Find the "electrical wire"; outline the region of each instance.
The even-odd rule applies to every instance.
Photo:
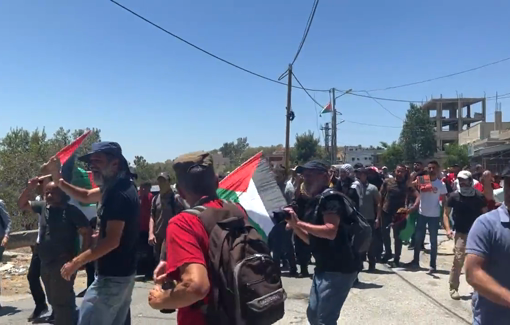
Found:
[[[373,99],[385,101],[399,102],[410,103],[422,103],[425,101],[421,100],[420,101],[416,100],[401,99],[389,98],[378,97],[367,95],[365,95],[357,93],[349,92],[348,95]]]
[[[481,69],[504,62],[509,61],[510,57],[502,59],[469,69],[437,77],[423,80],[404,84],[382,88],[368,90],[369,92],[382,91],[406,87],[410,86],[429,82],[447,78],[467,73]],[[359,90],[359,92],[364,92],[364,90]]]
[[[287,85],[286,83],[267,77],[242,67],[218,56],[194,44],[175,34],[155,23],[137,13],[114,0],[109,0],[113,3],[128,12],[156,28],[166,33],[171,36],[203,53],[208,55],[222,62],[240,70],[252,75],[271,82],[283,85]],[[307,91],[320,92],[329,92],[329,90],[321,89],[306,89]],[[301,88],[293,85],[293,88],[296,88],[300,89]]]
[[[375,98],[372,98],[377,104],[391,115],[396,118],[402,121],[404,120],[400,117],[396,115],[388,109]],[[368,91],[364,91],[368,94],[367,95],[371,96],[369,92]]]
[[[319,0],[315,0],[310,14],[308,19],[302,39],[298,47],[298,49],[292,62],[291,65],[294,65],[304,45],[311,27],[319,2]]]
[[[319,121],[318,117],[319,115],[317,111],[317,105],[322,108],[323,106],[312,96],[311,95],[306,89],[295,75],[293,71],[292,74],[292,75],[294,78],[305,92],[308,96],[314,103],[315,104],[314,107],[316,114],[315,113],[316,119],[317,129],[319,132],[320,133]]]
[[[345,122],[351,123],[359,125],[369,126],[374,127],[388,128],[392,128],[401,129],[402,127],[395,126],[391,126],[381,125],[373,124],[358,122],[342,119]]]

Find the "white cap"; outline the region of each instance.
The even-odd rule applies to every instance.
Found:
[[[457,178],[468,179],[472,178],[472,176],[471,172],[465,170],[458,172]]]

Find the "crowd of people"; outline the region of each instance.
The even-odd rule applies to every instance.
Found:
[[[228,236],[235,236],[226,228],[215,228],[214,213],[203,211],[221,211],[230,223],[247,217],[243,207],[217,198],[218,180],[211,156],[203,152],[187,154],[175,159],[173,166],[177,180],[176,188],[171,185],[169,173],[158,174],[159,193],[153,195],[150,182],[136,187],[136,173],[130,169],[119,145],[113,141],[92,144],[91,152],[80,158],[92,171],[97,188],[83,189],[63,179],[59,160],[55,156],[42,166],[40,174],[29,180],[18,201],[20,210],[39,216],[39,235],[33,253],[28,278],[35,305],[29,321],[37,320],[51,308],[53,314],[46,320],[58,325],[80,324],[108,325],[131,324],[130,307],[137,272],[156,284],[147,297],[150,307],[168,314],[178,309],[177,320],[179,325],[238,324],[251,312],[238,300],[228,304],[231,288],[222,288],[228,279],[218,279],[222,248]],[[420,258],[428,228],[430,247],[429,273],[437,272],[438,233],[441,226],[455,243],[454,258],[449,280],[449,292],[452,299],[459,299],[459,281],[464,263],[468,283],[474,288],[473,305],[474,324],[495,324],[510,317],[510,281],[506,275],[510,260],[510,218],[507,206],[510,202],[510,189],[499,200],[493,193],[503,185],[503,190],[510,188],[510,169],[496,176],[478,166],[471,170],[454,165],[442,171],[437,161],[415,162],[413,166],[399,165],[391,172],[385,167],[343,164],[337,168],[320,161],[311,161],[293,169],[289,178],[283,167],[273,169],[275,180],[288,204],[282,208],[285,219],[277,220],[268,238],[268,245],[278,273],[270,273],[273,281],[269,286],[279,283],[267,304],[284,298],[280,277],[281,271],[288,268],[290,276],[310,277],[309,264],[315,264],[307,314],[310,325],[336,324],[351,288],[357,285],[359,273],[368,261],[368,272],[375,272],[377,263],[387,264],[391,267],[420,268]],[[355,249],[353,228],[360,219],[369,225],[372,234],[369,247],[361,252]],[[77,308],[74,284],[76,273],[83,268],[87,271],[88,281],[81,306]],[[10,220],[4,205],[0,201],[0,246],[5,247],[9,236]],[[404,242],[414,251],[413,260],[403,264],[401,258]],[[93,216],[82,208],[86,204],[96,204]],[[271,319],[282,317],[273,305],[258,310],[275,308]],[[250,324],[264,324],[252,317]],[[265,243],[254,250],[265,251]],[[273,272],[270,263],[264,271]],[[250,229],[243,222],[239,229]],[[258,298],[250,302],[263,303]],[[241,295],[237,286],[234,294]]]

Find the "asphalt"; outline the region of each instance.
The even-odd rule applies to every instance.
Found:
[[[352,289],[342,310],[338,324],[362,325],[374,323],[380,325],[414,324],[439,325],[471,324],[470,297],[472,290],[466,282],[463,274],[461,278],[460,294],[463,298],[459,301],[454,301],[449,296],[448,276],[453,256],[453,241],[447,241],[443,233],[439,235],[440,246],[438,260],[438,273],[429,276],[426,269],[413,271],[402,268],[392,269],[386,265],[378,264],[376,274],[362,272],[359,276],[361,283],[358,287]],[[294,325],[307,324],[306,313],[311,280],[307,278],[284,278],[284,287],[288,294],[285,317],[277,324],[282,325]],[[175,314],[166,315],[151,309],[147,303],[148,290],[152,287],[150,283],[137,282],[133,293],[132,312],[132,325],[146,324],[150,322],[154,324],[176,324]],[[14,297],[0,297],[3,308],[0,312],[0,324],[11,325],[27,324],[26,320],[33,307],[33,302],[29,295]],[[412,253],[405,246],[401,260],[406,263],[412,259]],[[428,267],[428,255],[426,250],[421,256],[421,267]],[[309,271],[313,271],[312,265]]]

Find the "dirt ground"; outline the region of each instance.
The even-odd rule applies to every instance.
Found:
[[[25,295],[30,293],[27,277],[28,270],[31,258],[31,252],[30,248],[15,249],[17,250],[7,251],[4,253],[3,260],[0,264],[0,274],[1,278],[0,283],[0,295],[4,296]],[[85,271],[80,271],[77,276],[74,287],[77,293],[85,288],[86,288],[86,275]]]

